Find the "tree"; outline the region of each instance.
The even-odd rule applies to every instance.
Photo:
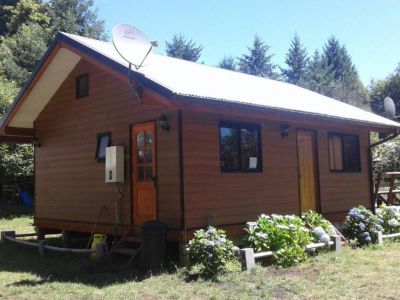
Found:
[[[253,42],[252,46],[248,48],[249,54],[244,54],[238,58],[238,67],[239,71],[245,73],[257,76],[271,78],[276,78],[277,74],[273,71],[276,67],[276,65],[272,64],[271,60],[274,55],[268,53],[270,46],[266,44],[256,35]]]
[[[190,40],[187,39],[181,34],[173,36],[171,42],[166,42],[166,54],[169,56],[186,60],[196,62],[200,58],[201,52],[204,48],[200,45],[198,45],[190,39]]]
[[[308,61],[309,61],[306,48],[301,43],[300,37],[296,34],[292,40],[291,45],[286,55],[285,62],[288,67],[285,69],[281,68],[281,76],[288,82],[293,84],[297,84],[302,76],[304,75],[307,67]]]
[[[229,70],[233,70],[234,71],[236,70],[236,66],[235,59],[231,56],[224,56],[221,61],[220,61],[218,66],[221,68]]]
[[[17,32],[13,35],[8,37],[4,37],[1,39],[0,50],[0,61],[1,67],[0,72],[6,79],[15,82],[20,88],[26,80],[36,64],[41,58],[47,47],[47,42],[49,39],[49,34],[39,24],[22,24]]]
[[[0,76],[0,117],[4,115],[8,108],[11,104],[14,98],[18,92],[18,88],[15,82],[7,80],[2,76]]]
[[[51,27],[54,33],[61,31],[80,35],[96,39],[107,40],[107,35],[104,28],[104,20],[98,20],[97,10],[93,10],[93,0],[50,0],[49,5],[49,13],[51,17]]]
[[[370,96],[371,100],[371,109],[376,113],[383,115],[384,111],[383,106],[383,101],[385,97],[391,97],[395,103],[397,115],[400,111],[400,63],[393,73],[389,74],[389,75],[385,80],[372,81],[369,87]]]
[[[8,31],[7,24],[9,23],[11,15],[11,10],[17,5],[18,1],[19,0],[1,0],[0,11],[0,36],[3,36],[10,33]]]
[[[7,35],[12,35],[16,33],[19,29],[21,25],[26,24],[37,24],[43,27],[48,27],[50,20],[50,16],[48,15],[47,8],[40,0],[21,0],[17,1],[14,1],[14,5],[5,6],[4,9],[8,14],[6,26],[7,30]]]
[[[358,73],[344,45],[342,46],[336,38],[330,37],[325,45],[323,49],[322,55],[318,54],[314,56],[306,72],[304,77],[299,84],[309,89],[333,98],[364,109],[369,109],[370,105],[368,92],[359,78]]]

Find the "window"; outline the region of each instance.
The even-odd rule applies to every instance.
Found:
[[[337,134],[329,134],[329,149],[330,169],[331,171],[348,172],[361,172],[360,160],[359,137],[355,135]]]
[[[109,147],[111,144],[111,133],[101,133],[97,135],[97,142],[96,155],[95,157],[98,162],[103,162],[105,161],[106,147]]]
[[[81,99],[79,98],[87,97],[89,94],[89,75],[87,74],[83,74],[85,75],[78,76],[76,79],[76,99]]]
[[[260,128],[256,125],[249,125],[221,122],[220,127],[221,171],[226,172],[258,172],[262,171]]]

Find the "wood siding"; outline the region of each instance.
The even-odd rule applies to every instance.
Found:
[[[112,145],[123,145],[125,149],[125,183],[123,200],[121,206],[123,224],[130,225],[132,220],[131,193],[130,124],[156,120],[163,114],[167,116],[172,129],[168,132],[157,128],[158,202],[158,218],[173,228],[179,227],[181,218],[180,207],[180,183],[179,172],[178,111],[160,107],[137,104],[128,83],[114,77],[85,60],[81,60],[56,93],[35,122],[35,133],[42,147],[36,149],[36,196],[35,219],[69,221],[87,223],[94,223],[99,215],[101,208],[105,207],[98,223],[107,224],[114,224],[114,201],[117,196],[114,185],[104,183],[104,163],[98,163],[95,159],[97,133],[111,132]],[[89,97],[75,100],[75,77],[85,73],[89,73]]]
[[[318,124],[314,121],[310,120],[306,126],[307,120],[301,123],[289,122],[280,122],[255,118],[235,117],[220,113],[204,113],[188,111],[183,111],[183,155],[184,174],[185,224],[186,228],[198,227],[207,225],[209,214],[216,216],[212,220],[211,224],[235,224],[253,220],[261,213],[279,213],[283,214],[296,213],[300,211],[299,202],[298,163],[295,128],[316,130],[317,134],[320,198],[322,213],[331,213],[345,211],[355,205],[361,204],[369,206],[369,185],[367,153],[368,149],[368,130],[349,127],[338,126],[333,123]],[[259,124],[261,128],[261,134],[263,165],[263,172],[257,173],[221,173],[220,164],[219,121],[227,121]],[[360,138],[361,161],[362,173],[333,173],[329,172],[328,132],[338,132],[358,134]],[[286,123],[290,125],[290,133],[288,138],[281,138],[281,126]]]

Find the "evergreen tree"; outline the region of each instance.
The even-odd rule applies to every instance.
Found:
[[[201,52],[203,48],[201,45],[198,45],[190,39],[188,40],[181,34],[177,35],[174,35],[171,42],[166,42],[166,54],[169,56],[186,60],[196,62],[200,58]]]
[[[221,68],[229,70],[236,70],[236,66],[235,59],[231,56],[224,56],[221,61],[220,61],[218,66]]]
[[[308,57],[306,48],[302,44],[299,36],[296,34],[292,40],[291,45],[286,55],[285,62],[288,67],[285,69],[281,68],[281,75],[284,79],[286,81],[293,84],[297,84],[302,76],[304,75],[307,67],[308,61]]]
[[[252,46],[248,48],[249,54],[244,54],[238,58],[238,67],[239,71],[245,73],[257,76],[271,78],[275,78],[278,76],[274,71],[277,65],[272,64],[271,61],[273,54],[268,54],[270,46],[266,44],[256,35],[253,42]]]
[[[0,36],[3,36],[10,33],[9,32],[7,26],[10,20],[11,14],[11,10],[17,6],[18,0],[0,0]]]
[[[336,38],[332,37],[328,39],[323,49],[322,55],[315,54],[303,78],[299,83],[302,86],[330,97],[368,110],[370,106],[368,92],[360,80],[356,69],[344,45],[342,46]]]
[[[49,13],[51,17],[51,26],[54,33],[61,31],[80,35],[96,39],[107,40],[107,35],[104,28],[104,21],[98,19],[97,11],[93,9],[93,0],[50,0],[49,5]]]
[[[384,115],[383,103],[384,97],[391,97],[394,102],[396,107],[396,111],[397,115],[400,114],[400,63],[392,74],[390,74],[385,80],[372,81],[369,87],[370,96],[371,100],[371,108],[374,112],[379,114]]]

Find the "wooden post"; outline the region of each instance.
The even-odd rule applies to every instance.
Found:
[[[242,265],[242,269],[245,270],[249,271],[255,267],[255,263],[254,252],[253,248],[244,248],[240,250],[241,254]]]
[[[71,245],[71,232],[67,230],[62,230],[62,243],[64,248],[69,248]]]
[[[45,238],[45,230],[41,228],[36,228],[37,235],[37,239],[40,240],[44,240]]]
[[[342,245],[341,240],[341,236],[339,235],[333,235],[332,237],[334,244],[335,251],[341,251]]]
[[[374,243],[379,245],[383,245],[383,235],[382,231],[377,231],[374,235]]]
[[[182,268],[183,267],[189,266],[189,257],[188,253],[186,249],[186,244],[184,243],[179,243],[179,264]]]
[[[42,258],[44,256],[45,250],[44,246],[46,245],[47,241],[43,239],[44,240],[39,240],[38,242],[38,246],[39,254]]]
[[[15,231],[2,231],[1,234],[1,240],[2,242],[6,241],[5,236],[6,236],[10,237],[15,238]]]

